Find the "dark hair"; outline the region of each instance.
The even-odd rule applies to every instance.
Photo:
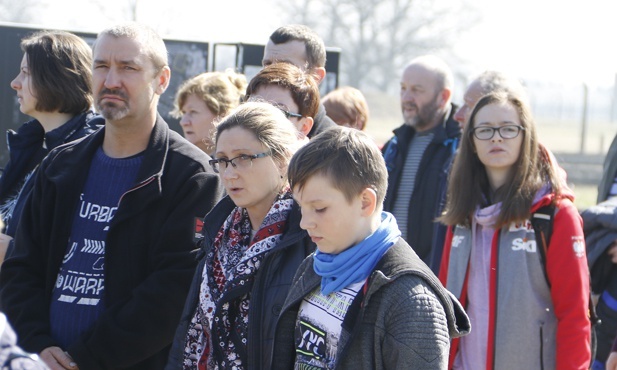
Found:
[[[54,112],[78,114],[88,110],[93,105],[92,88],[92,51],[84,40],[73,34],[61,31],[41,31],[21,40],[21,49],[26,54],[28,67],[31,77],[32,90],[37,100],[35,110],[43,112]]]
[[[476,153],[473,137],[473,130],[477,113],[484,107],[491,104],[509,104],[514,107],[518,114],[520,123],[525,129],[519,134],[523,135],[519,156],[513,165],[514,171],[508,181],[503,186],[496,190],[492,201],[502,201],[501,210],[496,222],[496,227],[501,227],[512,222],[521,222],[529,218],[534,197],[544,184],[548,184],[556,195],[555,200],[561,195],[563,185],[557,174],[557,170],[552,163],[548,150],[538,143],[536,127],[532,117],[530,108],[518,95],[502,92],[487,94],[479,100],[472,111],[469,122],[464,128],[461,145],[455,158],[448,186],[447,201],[444,213],[438,220],[448,225],[462,225],[470,227],[471,217],[477,208],[486,204],[485,198],[489,195],[489,184],[486,170]]]
[[[320,101],[319,89],[316,80],[311,74],[304,72],[299,68],[292,64],[284,62],[278,62],[265,67],[254,76],[249,83],[246,90],[246,99],[249,99],[260,87],[270,85],[279,86],[290,91],[292,98],[300,110],[298,113],[305,117],[309,117],[314,118],[318,113]]]
[[[377,145],[369,135],[361,131],[345,127],[337,126],[325,131],[314,137],[293,156],[288,169],[288,177],[291,188],[301,190],[311,177],[321,175],[329,179],[333,187],[342,192],[349,203],[367,187],[375,190],[377,197],[377,207],[381,209],[387,187],[387,171],[384,159]]]
[[[326,57],[326,52],[323,40],[310,28],[304,25],[293,24],[280,27],[270,35],[270,40],[276,45],[292,41],[300,41],[304,43],[308,61],[308,69],[312,69],[316,67],[325,67]]]

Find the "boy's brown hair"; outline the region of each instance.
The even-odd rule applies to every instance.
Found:
[[[288,168],[288,177],[291,188],[300,191],[312,176],[320,175],[329,179],[333,187],[342,192],[349,203],[366,188],[372,188],[377,193],[377,209],[381,210],[387,187],[387,171],[384,159],[378,147],[370,136],[361,131],[344,127],[333,127],[314,137],[293,156]]]

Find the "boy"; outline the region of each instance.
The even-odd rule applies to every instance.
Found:
[[[357,130],[337,126],[315,137],[295,154],[289,166],[288,175],[295,199],[302,208],[301,227],[307,230],[318,250],[304,261],[297,272],[277,325],[274,348],[273,369],[380,369],[385,368],[446,369],[450,338],[466,334],[470,328],[468,319],[460,304],[439,282],[437,278],[402,238],[392,215],[381,210],[387,184],[387,171],[380,151],[368,135]]]

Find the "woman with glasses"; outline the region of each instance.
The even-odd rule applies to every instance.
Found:
[[[265,101],[279,108],[294,125],[303,137],[311,137],[315,132],[313,126],[315,118],[319,111],[320,95],[318,85],[314,77],[292,64],[284,62],[278,62],[265,67],[252,78],[246,89],[246,99],[252,101]]]
[[[485,95],[477,103],[464,130],[461,144],[450,175],[446,208],[440,220],[449,226],[440,272],[441,281],[465,305],[472,327],[470,335],[452,342],[451,365],[456,369],[588,369],[590,360],[590,323],[588,317],[589,280],[581,218],[572,202],[573,196],[564,185],[557,168],[545,148],[538,143],[536,128],[528,106],[517,97],[503,93]],[[552,233],[549,241],[536,240],[536,234],[530,219],[543,206],[550,206]],[[543,255],[539,249],[547,246]]]
[[[278,108],[263,102],[248,102],[238,107],[217,126],[214,159],[210,161],[215,171],[219,173],[228,195],[204,218],[203,243],[199,256],[200,260],[171,351],[167,369],[271,369],[272,343],[276,321],[297,267],[315,248],[307,233],[299,227],[301,216],[299,208],[291,196],[286,174],[288,164],[299,143],[295,128]]]

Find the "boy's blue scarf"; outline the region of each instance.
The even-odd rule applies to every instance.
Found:
[[[401,234],[395,219],[392,214],[386,212],[382,212],[380,225],[376,231],[354,246],[338,254],[333,254],[323,253],[318,250],[314,253],[314,260],[313,267],[316,274],[322,277],[321,284],[321,294],[328,295],[333,292],[339,291],[351,284],[363,281],[368,277],[379,261],[388,249],[397,241]]]

